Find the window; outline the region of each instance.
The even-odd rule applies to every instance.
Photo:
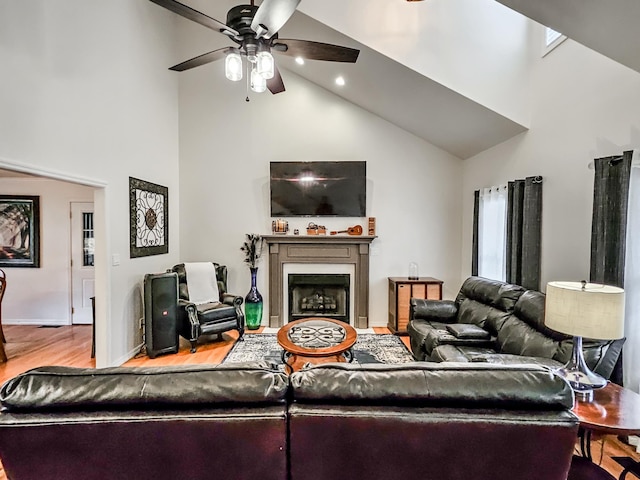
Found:
[[[483,277],[502,281],[506,281],[506,222],[507,200],[507,185],[481,189],[479,201],[478,232],[478,275]]]
[[[543,57],[550,52],[565,40],[568,38],[561,33],[554,30],[548,27],[545,27],[545,32],[543,46],[543,51],[542,55]]]
[[[94,251],[95,245],[93,223],[93,212],[83,212],[83,232],[82,230],[83,238],[83,266],[94,266]]]

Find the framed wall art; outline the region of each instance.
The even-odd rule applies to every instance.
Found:
[[[40,229],[39,196],[13,195],[0,195],[0,267],[31,267],[40,268]]]
[[[168,253],[169,244],[168,227],[169,223],[168,214],[168,188],[138,179],[129,176],[130,218],[130,258],[162,254]]]

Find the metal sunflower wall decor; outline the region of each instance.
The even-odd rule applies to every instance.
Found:
[[[168,216],[168,188],[138,179],[129,176],[130,218],[130,258],[140,257],[168,253],[168,229],[169,225]]]

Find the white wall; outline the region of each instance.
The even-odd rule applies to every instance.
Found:
[[[76,179],[80,183],[105,186],[96,192],[96,242],[97,365],[119,364],[133,354],[140,341],[138,318],[142,315],[140,287],[144,273],[162,271],[178,259],[178,173],[177,78],[166,70],[174,49],[173,15],[145,0],[55,0],[0,2],[0,61],[4,73],[0,78],[0,165],[37,171],[49,175]],[[129,175],[169,187],[170,254],[129,260],[129,212],[128,179]],[[120,254],[120,266],[111,266],[112,254]]]
[[[640,74],[568,39],[545,57],[539,59],[532,76],[532,86],[529,92],[534,107],[529,131],[465,161],[463,189],[464,221],[462,258],[463,278],[470,273],[473,199],[473,191],[479,188],[530,175],[544,176],[542,227],[542,289],[550,280],[574,280],[589,279],[591,221],[593,197],[593,171],[587,168],[593,158],[619,154],[624,150],[640,148]],[[541,45],[542,26],[536,26],[538,38],[535,44]]]
[[[224,77],[223,62],[182,73],[180,80],[180,175],[181,261],[212,260],[227,264],[230,271],[230,291],[243,295],[248,292],[251,280],[240,249],[245,233],[270,234],[271,222],[269,207],[269,161],[362,160],[367,161],[367,214],[377,218],[377,238],[372,244],[370,322],[373,326],[386,326],[388,309],[387,276],[407,276],[409,262],[418,261],[422,276],[432,276],[445,280],[445,293],[452,297],[451,285],[459,288],[461,222],[460,190],[462,161],[288,71],[281,72],[288,91],[281,94],[252,95],[250,103],[245,102],[244,82],[233,84]],[[289,218],[290,229],[300,228],[302,235],[309,220],[325,225],[330,230],[343,229],[357,222],[366,227],[365,218]],[[266,259],[259,269],[259,289],[265,298],[268,291]]]
[[[67,325],[71,323],[70,260],[70,202],[93,202],[93,188],[75,184],[39,178],[0,178],[0,193],[12,195],[38,195],[40,204],[40,268],[4,268],[7,278],[8,288],[2,302],[2,324],[56,324]]]
[[[529,70],[535,54],[531,49],[529,24],[523,16],[492,0],[434,0],[412,3],[402,0],[320,0],[301,2],[298,10],[461,94],[523,125],[528,125],[531,106],[526,90],[529,80]]]

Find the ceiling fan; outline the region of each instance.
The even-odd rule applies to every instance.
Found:
[[[304,40],[278,38],[278,32],[294,13],[301,0],[263,0],[259,6],[255,6],[252,0],[250,5],[239,5],[230,9],[227,14],[226,24],[219,21],[175,0],[149,0],[154,3],[188,19],[225,35],[238,45],[214,50],[170,67],[170,70],[183,71],[225,58],[225,74],[230,80],[237,81],[242,79],[244,67],[242,57],[247,59],[247,71],[251,67],[250,78],[251,89],[259,94],[268,88],[273,95],[285,91],[284,83],[272,56],[271,52],[304,59],[355,63],[359,54],[359,50],[341,46]]]

